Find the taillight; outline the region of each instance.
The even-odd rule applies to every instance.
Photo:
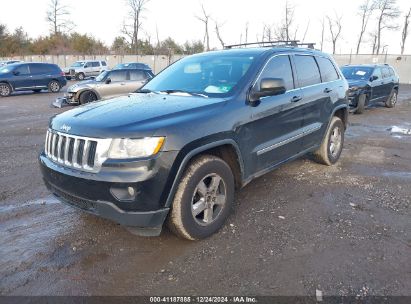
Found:
[[[61,76],[65,76],[65,74],[62,70],[60,73]]]

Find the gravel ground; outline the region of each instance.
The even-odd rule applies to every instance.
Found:
[[[157,238],[145,238],[134,236],[116,224],[81,212],[60,203],[51,196],[43,185],[38,167],[37,156],[42,147],[49,117],[68,109],[49,108],[50,103],[60,94],[41,93],[37,94],[24,93],[0,100],[0,294],[5,295],[267,295],[315,295],[317,288],[325,295],[411,295],[410,214],[411,186],[411,135],[390,132],[393,126],[411,129],[411,85],[400,88],[399,104],[393,109],[377,106],[369,109],[362,115],[350,115],[350,122],[341,161],[335,166],[329,167],[317,164],[308,157],[290,163],[254,181],[236,194],[236,209],[222,230],[208,239],[198,242],[181,241],[166,230]]]

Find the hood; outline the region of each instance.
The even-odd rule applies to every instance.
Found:
[[[75,92],[79,90],[84,88],[89,87],[91,88],[98,83],[95,79],[88,79],[90,80],[85,80],[77,83],[71,86],[67,89],[67,92]]]
[[[190,120],[196,120],[212,117],[218,115],[220,109],[224,104],[225,99],[221,98],[207,98],[194,96],[168,95],[149,93],[150,94],[137,93],[128,95],[103,101],[99,101],[88,104],[63,113],[56,116],[50,121],[50,127],[56,131],[65,132],[63,129],[69,129],[70,134],[96,138],[141,137],[154,135],[156,131],[161,129],[162,135],[166,135],[168,126],[184,123]]]
[[[365,87],[367,85],[367,81],[365,80],[359,80],[351,79],[347,79],[347,81],[349,85],[350,89],[352,87]]]

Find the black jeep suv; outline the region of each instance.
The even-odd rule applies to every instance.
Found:
[[[40,164],[46,185],[63,202],[129,227],[137,233],[148,235],[159,235],[164,220],[177,235],[191,240],[204,238],[216,232],[224,223],[233,204],[235,190],[284,163],[310,152],[323,164],[332,165],[339,159],[343,146],[348,110],[347,83],[331,57],[318,51],[293,47],[231,49],[188,56],[168,67],[137,92],[130,95],[83,106],[58,115],[51,119],[45,142],[45,151],[40,154]]]
[[[342,72],[349,84],[349,99],[350,107],[354,113],[360,114],[363,113],[366,106],[376,102],[385,102],[386,107],[393,108],[397,101],[399,82],[399,78],[392,67],[386,64],[380,64],[378,65],[347,65],[341,68]]]

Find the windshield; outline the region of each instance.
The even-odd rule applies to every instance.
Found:
[[[101,82],[105,80],[106,76],[110,73],[107,71],[103,71],[102,73],[98,75],[95,79],[97,82]]]
[[[368,80],[370,77],[372,73],[373,69],[372,67],[343,67],[341,70],[343,74],[346,79],[359,80]]]
[[[85,63],[86,62],[78,61],[80,62],[76,62],[71,65],[71,67],[82,67]]]
[[[0,73],[7,73],[11,71],[11,68],[9,66],[5,65],[4,66],[0,66]]]
[[[236,55],[224,54],[214,55],[206,54],[187,57],[175,63],[166,69],[150,81],[144,88],[145,90],[156,91],[177,92],[181,91],[193,94],[202,94],[211,97],[220,97],[228,94],[233,90],[248,70],[255,57],[247,55]]]

